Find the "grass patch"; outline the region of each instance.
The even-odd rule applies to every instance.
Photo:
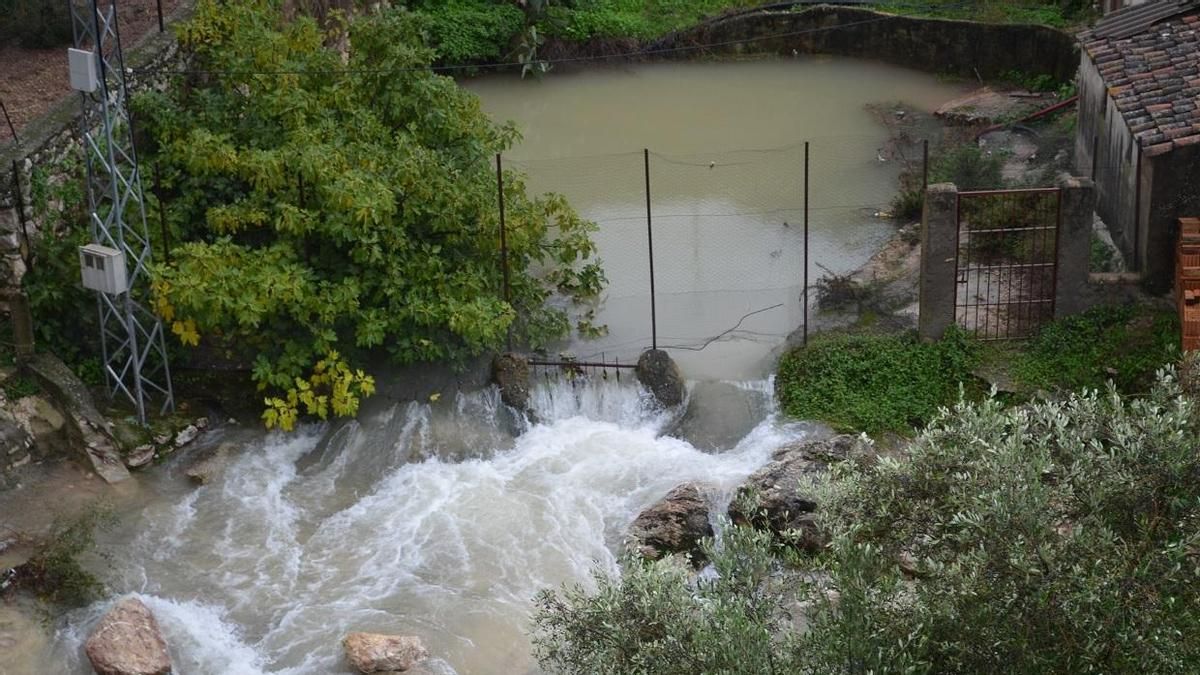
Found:
[[[838,428],[860,431],[873,435],[889,432],[909,433],[929,420],[941,406],[952,404],[958,397],[961,383],[972,381],[971,370],[977,358],[978,346],[961,331],[953,330],[939,343],[922,343],[914,335],[836,334],[817,337],[808,346],[789,351],[781,360],[777,376],[777,391],[784,411],[790,416],[826,422]]]
[[[1132,305],[1098,308],[1047,324],[1036,337],[1024,342],[978,342],[954,327],[940,343],[924,344],[911,334],[840,333],[821,336],[783,356],[777,370],[776,389],[784,412],[794,418],[823,421],[841,430],[862,431],[874,436],[887,432],[907,434],[927,423],[940,408],[957,402],[961,383],[969,400],[981,398],[987,385],[972,373],[981,369],[1019,384],[1021,392],[1008,400],[1027,401],[1035,391],[1059,391],[1103,388],[1111,380],[1122,393],[1135,395],[1147,391],[1158,369],[1179,359],[1177,318],[1171,310]]]
[[[1049,324],[1038,335],[1013,354],[1011,368],[1016,379],[1025,384],[1047,390],[1093,388],[1102,388],[1111,379],[1122,392],[1133,393],[1145,391],[1158,368],[1178,360],[1178,319],[1173,311],[1137,306],[1099,307]]]

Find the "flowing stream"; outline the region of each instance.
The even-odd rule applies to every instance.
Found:
[[[114,592],[139,594],[158,616],[181,675],[347,673],[339,641],[348,630],[419,635],[433,656],[430,673],[536,673],[528,635],[532,598],[539,589],[589,581],[593,570],[615,572],[623,535],[637,514],[684,480],[710,483],[714,517],[724,509],[733,490],[783,443],[821,432],[811,425],[781,420],[767,373],[771,352],[799,322],[803,140],[812,138],[815,263],[843,271],[864,261],[890,232],[890,223],[873,215],[894,192],[899,161],[878,161],[886,134],[864,104],[900,99],[929,110],[958,91],[932,77],[877,64],[835,59],[806,58],[733,63],[665,64],[552,75],[540,84],[502,76],[468,83],[495,117],[516,119],[527,138],[510,156],[510,166],[528,173],[531,189],[563,191],[584,215],[600,222],[599,243],[612,285],[598,310],[610,336],[571,346],[577,354],[633,358],[649,339],[642,147],[650,147],[659,268],[660,336],[693,382],[684,408],[656,414],[628,375],[579,381],[539,380],[532,403],[540,423],[529,425],[500,404],[495,390],[453,394],[425,403],[373,401],[356,422],[308,427],[288,436],[218,425],[199,446],[144,474],[119,505],[120,525],[101,542],[112,562],[98,564]],[[81,646],[108,602],[68,614],[43,653],[55,672],[89,673]],[[194,457],[222,441],[237,446],[224,477],[198,488],[182,474]],[[701,351],[692,351],[752,311],[774,305]]]
[[[149,501],[130,510],[110,544],[115,589],[137,592],[158,616],[181,674],[343,673],[340,637],[353,630],[420,635],[436,658],[436,673],[534,672],[527,635],[531,600],[538,589],[586,580],[594,569],[614,571],[622,535],[637,513],[680,482],[698,479],[712,484],[714,510],[723,509],[732,490],[782,443],[815,433],[811,425],[779,422],[768,382],[695,384],[689,412],[653,413],[643,390],[626,380],[558,381],[537,386],[533,406],[541,422],[513,439],[506,429],[512,420],[494,390],[463,394],[439,404],[399,404],[333,431],[313,426],[291,436],[273,435],[246,444],[223,480],[191,490],[173,468],[148,477]],[[69,664],[68,673],[88,673],[80,646],[107,604],[74,613],[58,636],[55,661]],[[661,435],[668,426],[699,439],[724,432],[742,436],[719,452],[705,452],[687,439]],[[746,411],[731,421],[729,409]],[[218,430],[207,442],[223,440]]]

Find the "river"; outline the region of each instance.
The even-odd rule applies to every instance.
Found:
[[[713,485],[714,515],[724,507],[732,490],[780,445],[818,432],[813,426],[779,418],[767,372],[772,351],[799,322],[803,141],[811,141],[814,261],[841,271],[862,263],[889,234],[893,224],[875,216],[894,192],[898,161],[876,157],[887,138],[865,104],[895,99],[928,110],[958,92],[926,75],[881,65],[840,59],[800,58],[743,62],[659,64],[552,74],[543,83],[496,77],[467,82],[495,117],[515,119],[526,137],[509,155],[509,166],[528,172],[532,189],[561,191],[602,227],[597,238],[611,283],[598,315],[611,331],[604,340],[570,345],[576,354],[633,358],[649,339],[642,148],[650,146],[660,341],[675,353],[691,383],[687,409],[655,413],[631,378],[539,382],[532,400],[539,422],[513,437],[513,414],[499,404],[495,390],[448,393],[437,402],[374,402],[357,422],[309,426],[286,436],[218,424],[199,446],[140,476],[138,486],[118,504],[122,524],[103,539],[112,563],[99,566],[114,592],[139,594],[160,619],[179,674],[346,673],[339,640],[354,630],[419,635],[433,654],[430,673],[536,673],[527,636],[532,597],[539,589],[588,580],[593,569],[616,572],[621,539],[635,515],[682,481],[702,480]],[[81,646],[107,602],[65,616],[44,655],[58,672],[88,673]],[[222,479],[200,487],[189,485],[183,473],[196,454],[222,441],[240,448]],[[772,306],[701,351],[688,351],[737,323],[743,314]]]

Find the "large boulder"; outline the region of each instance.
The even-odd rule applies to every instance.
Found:
[[[85,645],[85,652],[97,675],[166,675],[171,672],[171,664],[166,644],[156,619],[147,607],[135,597],[128,597],[121,601],[104,616]]]
[[[347,635],[343,640],[343,646],[351,666],[361,673],[408,671],[429,656],[420,639],[414,636],[401,636],[356,632]]]
[[[699,543],[703,537],[713,537],[713,529],[709,517],[709,501],[704,494],[710,488],[690,481],[676,487],[660,500],[642,512],[632,523],[629,533],[629,546],[644,558],[654,560],[676,553],[690,554],[694,563],[702,559]]]
[[[665,351],[656,349],[644,352],[639,358],[635,372],[640,383],[649,390],[659,404],[664,407],[673,407],[682,404],[686,392],[685,383],[679,368]]]
[[[849,435],[839,435],[828,439],[791,443],[778,448],[773,454],[770,462],[751,475],[738,489],[730,511],[730,517],[734,523],[750,525],[785,537],[793,544],[804,550],[815,551],[825,544],[824,540],[816,525],[817,498],[805,486],[811,478],[823,475],[831,464],[851,457],[859,449],[860,439]],[[753,504],[753,510],[749,512],[742,510],[745,503]]]
[[[519,355],[509,353],[496,356],[493,362],[492,375],[493,381],[500,389],[502,401],[507,405],[523,413],[529,411],[530,373],[528,361]]]

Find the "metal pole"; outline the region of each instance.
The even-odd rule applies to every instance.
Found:
[[[807,345],[808,339],[809,317],[809,208],[810,192],[809,181],[810,151],[809,142],[806,141],[804,147],[804,203],[803,226],[804,247],[803,260],[803,344]]]
[[[17,160],[13,160],[11,164],[15,194],[17,215],[19,221],[24,242],[24,250],[22,258],[29,270],[33,270],[33,264],[32,257],[33,253],[27,229],[27,225],[25,213],[25,208],[20,177],[20,173]]]
[[[929,182],[929,142],[927,138],[923,142],[923,184],[922,193],[927,190]]]
[[[6,108],[0,99],[0,111],[2,111],[15,143],[20,143],[20,141],[12,121]]]
[[[503,290],[504,301],[511,306],[508,252],[506,233],[504,188],[502,161],[501,153],[496,153],[496,163],[499,215],[500,244]],[[510,322],[507,338],[507,350],[512,351],[512,326]]]
[[[160,33],[165,31],[163,9],[162,0],[157,0],[157,16]]]
[[[153,166],[154,194],[156,198],[164,249],[164,261],[169,265],[171,261],[170,250],[169,233],[165,219],[165,210],[163,202],[159,167],[157,161]]]
[[[647,147],[644,152],[645,186],[649,265],[650,296],[652,339],[652,349],[657,351],[656,307],[655,300],[655,283],[652,226],[652,210],[650,180],[650,171],[649,152]]]

